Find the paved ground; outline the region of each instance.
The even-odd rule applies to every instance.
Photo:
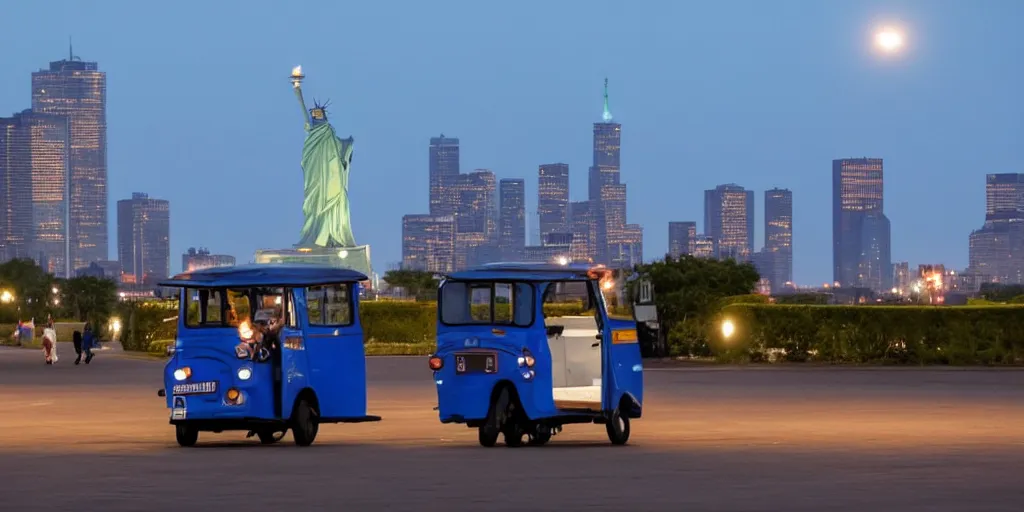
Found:
[[[161,362],[101,353],[90,366],[73,366],[66,350],[57,366],[46,367],[38,350],[0,349],[0,510],[200,511],[205,510],[595,510],[880,511],[1024,511],[1024,371],[974,370],[778,368],[649,368],[644,419],[635,422],[630,446],[610,447],[602,426],[571,426],[544,448],[479,448],[474,430],[438,424],[432,383],[423,358],[371,358],[368,363],[371,413],[383,415],[383,423],[323,426],[315,446],[301,450],[289,442],[263,447],[237,433],[202,435],[196,449],[177,448],[162,400],[154,395],[160,386]]]

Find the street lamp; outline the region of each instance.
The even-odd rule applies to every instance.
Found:
[[[0,302],[8,304],[14,301],[14,296],[12,292],[8,290],[3,290],[0,294]]]
[[[725,339],[729,339],[735,332],[735,325],[731,320],[727,319],[722,322],[721,328],[722,330],[722,334]]]

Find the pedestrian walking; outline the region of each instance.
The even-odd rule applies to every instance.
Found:
[[[84,332],[82,338],[82,351],[85,355],[85,363],[89,365],[93,357],[92,348],[94,343],[95,337],[90,324],[87,323],[84,328]]]
[[[73,333],[73,341],[74,349],[77,355],[76,359],[74,363],[76,365],[80,364],[82,357],[82,345],[83,339],[81,331],[75,330]]]
[[[52,319],[48,321],[47,325],[44,329],[42,343],[46,364],[51,365],[57,362],[58,358],[57,353],[57,338],[56,333]]]

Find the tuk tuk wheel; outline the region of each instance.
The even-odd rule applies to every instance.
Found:
[[[534,431],[529,434],[529,445],[534,446],[541,446],[549,442],[552,436],[552,429],[548,426],[539,424],[534,427]]]
[[[628,441],[630,434],[630,422],[628,417],[623,414],[621,407],[616,409],[606,423],[606,428],[608,436],[612,444],[617,445],[624,445]]]
[[[485,447],[492,447],[496,444],[499,434],[499,430],[488,425],[484,424],[479,427],[478,438],[480,444]]]
[[[179,424],[175,426],[176,441],[181,447],[193,447],[197,442],[199,434],[198,429],[185,425]]]
[[[510,421],[505,424],[503,430],[504,440],[507,447],[518,447],[522,445],[525,432],[521,425],[515,421]]]
[[[315,439],[318,432],[318,423],[316,420],[317,412],[314,405],[308,402],[306,398],[301,398],[295,406],[292,416],[292,431],[295,444],[299,446],[308,446],[312,444]]]
[[[479,443],[485,447],[493,447],[497,442],[499,434],[503,433],[505,424],[508,418],[507,413],[511,401],[507,388],[502,388],[491,404],[486,418],[483,424],[479,426],[478,437]]]

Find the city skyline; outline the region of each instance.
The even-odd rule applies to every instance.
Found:
[[[536,212],[536,185],[531,174],[541,163],[562,161],[572,169],[572,190],[585,190],[591,142],[586,126],[600,119],[598,83],[610,76],[616,120],[625,123],[623,169],[630,183],[629,220],[645,227],[645,254],[649,259],[668,252],[666,222],[677,219],[701,219],[700,191],[731,181],[758,192],[777,186],[794,190],[798,245],[794,254],[795,280],[805,285],[831,279],[831,224],[818,213],[830,206],[823,162],[849,155],[878,155],[886,160],[893,261],[942,261],[952,268],[967,267],[967,235],[979,226],[974,213],[984,207],[983,172],[1016,172],[1014,114],[1020,101],[1012,94],[1010,75],[998,74],[998,54],[976,58],[982,47],[1016,48],[1022,43],[1010,30],[992,30],[1021,11],[1005,5],[983,15],[961,6],[934,13],[924,4],[903,3],[901,14],[915,29],[906,55],[882,61],[864,50],[874,16],[886,15],[877,5],[813,6],[772,29],[787,34],[755,48],[743,36],[709,53],[686,41],[723,30],[721,23],[689,24],[684,35],[668,29],[667,19],[717,19],[722,7],[669,7],[657,20],[626,9],[617,20],[617,33],[631,44],[590,54],[593,44],[578,36],[596,18],[556,6],[539,21],[515,16],[471,29],[486,34],[513,34],[541,23],[562,22],[567,39],[557,44],[566,51],[600,58],[555,64],[537,42],[524,42],[511,52],[484,40],[471,50],[441,36],[452,50],[417,64],[402,58],[409,38],[401,38],[335,70],[328,70],[330,37],[294,43],[263,14],[230,35],[205,35],[201,44],[174,45],[180,68],[172,75],[160,75],[156,63],[172,53],[151,35],[129,49],[114,43],[141,30],[129,23],[113,36],[93,28],[119,16],[114,8],[65,5],[53,17],[47,34],[15,28],[0,37],[15,48],[0,88],[0,116],[23,110],[32,91],[28,75],[65,54],[66,42],[52,32],[74,32],[77,52],[110,73],[109,147],[111,200],[138,190],[157,191],[177,204],[184,197],[211,204],[225,190],[258,198],[273,181],[284,204],[299,203],[289,181],[300,182],[291,105],[277,90],[282,72],[299,63],[325,72],[317,75],[359,141],[351,185],[358,236],[373,245],[378,269],[399,260],[401,210],[428,212],[422,146],[431,133],[461,136],[464,168],[490,168],[500,177],[526,178],[527,214]],[[285,210],[267,227],[233,226],[230,238],[189,231],[205,214],[185,208],[175,220],[174,254],[199,244],[249,260],[253,246],[285,246],[290,243],[302,212]],[[513,59],[514,66],[484,67],[488,72],[468,82],[429,71],[438,61],[457,68],[495,59]],[[929,196],[956,198],[956,207],[925,212],[916,204],[925,170],[944,177],[929,188]],[[664,51],[645,59],[639,47],[675,47],[693,74],[650,65]],[[766,9],[753,4],[739,10],[730,30],[759,34]],[[739,80],[735,70],[761,69],[759,62],[769,63],[777,84]],[[261,58],[220,63],[217,56],[231,55],[236,43],[260,48]],[[401,75],[429,78],[415,88],[393,73],[375,74],[382,63],[401,66]],[[217,75],[213,89],[227,89],[239,98],[227,104],[195,77]],[[382,41],[368,26],[355,28],[351,37],[365,41]],[[39,8],[17,6],[11,15],[41,20]],[[935,111],[957,121],[938,126],[924,119]],[[202,22],[169,11],[168,16],[186,28]],[[423,30],[400,19],[397,26],[413,38]],[[347,14],[371,16],[378,8],[358,5]],[[411,8],[411,18],[440,19],[425,9]],[[537,73],[555,73],[560,78],[532,85]],[[381,192],[382,187],[397,182],[410,189]],[[514,100],[516,115],[498,115]],[[463,27],[455,19],[444,19],[441,26]],[[937,145],[952,148],[940,156],[931,149]],[[228,155],[220,149],[226,144],[241,150]],[[762,225],[761,209],[756,207],[755,225]],[[839,76],[844,94],[832,91]],[[968,93],[983,84],[985,95]],[[951,30],[968,37],[942,37]],[[966,130],[982,121],[986,130]],[[754,247],[764,245],[759,228]],[[965,161],[979,172],[963,172]],[[325,50],[308,50],[317,40]],[[325,4],[327,15],[338,10]]]

